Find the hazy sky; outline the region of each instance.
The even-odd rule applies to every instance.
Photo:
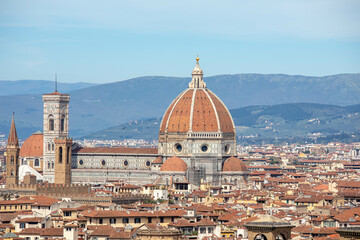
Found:
[[[41,79],[53,79],[54,73],[58,73],[58,80],[62,82],[112,82],[145,75],[190,76],[197,53],[200,58],[200,64],[206,76],[222,74],[249,73],[278,73],[322,76],[341,73],[360,73],[360,0],[284,0],[184,1],[128,0],[130,1],[110,0],[92,1],[86,0],[36,1],[0,0],[0,80]]]

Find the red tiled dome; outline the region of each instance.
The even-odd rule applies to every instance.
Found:
[[[161,165],[160,171],[170,171],[185,172],[187,169],[187,164],[180,158],[176,156],[173,156],[165,161],[162,166]]]
[[[164,115],[160,128],[160,133],[173,132],[177,133],[178,132],[185,133],[190,131],[195,132],[212,132],[235,133],[235,127],[231,115],[226,107],[216,95],[206,88],[201,88],[193,89],[189,88],[179,95],[170,105]]]
[[[20,157],[42,157],[43,155],[43,133],[40,132],[36,132],[33,134],[28,138],[25,141],[21,147],[20,152]]]
[[[224,162],[223,167],[223,171],[247,171],[247,167],[246,166],[243,162],[243,161],[236,157],[232,156],[233,157],[230,157]]]

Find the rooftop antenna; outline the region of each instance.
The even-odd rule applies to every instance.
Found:
[[[57,92],[57,74],[55,72],[55,92]]]

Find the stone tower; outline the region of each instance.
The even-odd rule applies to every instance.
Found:
[[[55,179],[55,147],[54,138],[67,138],[69,134],[69,106],[70,96],[67,94],[62,94],[56,91],[49,94],[43,94],[44,109],[43,118],[43,160],[43,172],[44,180],[50,183],[54,183]]]
[[[70,138],[55,138],[55,183],[58,184],[71,184],[71,155],[72,139]]]
[[[13,116],[7,144],[6,153],[6,185],[8,186],[12,184],[18,184],[19,174],[19,153],[20,149],[15,125],[14,116]]]
[[[256,220],[246,224],[245,226],[248,231],[248,239],[251,240],[287,240],[291,239],[291,230],[294,226],[288,222],[270,215],[262,215]]]

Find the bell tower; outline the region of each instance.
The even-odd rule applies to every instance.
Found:
[[[7,146],[6,151],[6,185],[8,186],[13,184],[17,185],[18,184],[19,174],[19,153],[20,149],[15,125],[14,116],[13,114],[11,126],[8,138]]]
[[[43,113],[43,163],[43,172],[44,180],[50,183],[54,183],[55,179],[55,147],[54,138],[67,138],[69,134],[69,106],[70,96],[67,94],[58,93],[57,88],[57,81],[55,76],[55,91],[52,93],[43,95],[44,108]]]
[[[67,138],[55,138],[55,183],[58,184],[64,184],[68,185],[71,184],[71,154],[72,140],[73,139],[65,137]]]

